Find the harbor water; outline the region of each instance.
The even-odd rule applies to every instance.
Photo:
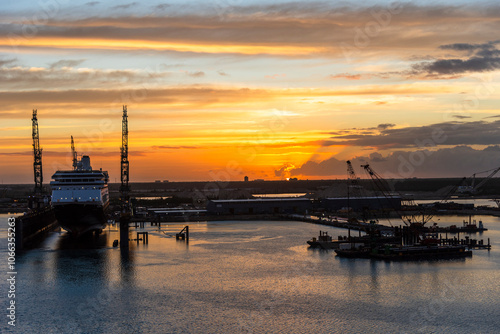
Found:
[[[190,242],[178,241],[172,236],[181,230],[186,223],[164,225],[159,229],[148,224],[144,229],[131,228],[130,238],[136,238],[136,231],[148,231],[149,244],[132,241],[127,252],[111,246],[120,235],[116,226],[110,226],[100,237],[93,237],[76,244],[63,232],[53,232],[39,248],[16,254],[15,328],[8,324],[7,243],[7,222],[9,215],[0,215],[1,229],[2,268],[1,301],[3,311],[1,332],[24,333],[498,333],[500,326],[500,217],[472,217],[482,221],[489,230],[471,237],[481,239],[491,238],[492,250],[475,250],[472,258],[429,262],[390,262],[362,259],[337,258],[333,252],[308,249],[306,241],[324,231],[334,236],[348,234],[344,229],[293,221],[234,221],[190,223]],[[439,225],[462,224],[463,217],[440,216]]]

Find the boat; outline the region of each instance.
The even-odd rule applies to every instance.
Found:
[[[314,237],[306,242],[311,248],[326,249],[324,250],[334,249],[343,249],[358,248],[365,245],[375,244],[392,243],[396,243],[400,241],[400,238],[392,235],[383,235],[371,233],[361,236],[339,236],[337,240],[335,240],[329,235],[327,231],[320,231],[318,238]]]
[[[51,204],[56,218],[61,226],[73,236],[78,237],[93,232],[99,233],[106,227],[107,219],[107,211],[109,207],[109,196],[108,185],[109,177],[107,171],[97,170],[92,169],[89,156],[83,155],[79,161],[75,157],[74,170],[60,170],[55,172],[50,183],[52,194]]]
[[[384,260],[395,261],[408,261],[429,260],[452,259],[470,257],[472,256],[472,251],[465,245],[425,245],[399,246],[385,245],[378,247],[366,247],[346,249],[339,249],[335,250],[337,256],[351,258],[364,258]]]

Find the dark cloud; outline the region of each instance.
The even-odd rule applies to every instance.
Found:
[[[196,78],[205,76],[205,73],[202,71],[198,71],[194,72],[185,72],[186,74],[187,75],[191,77],[195,77]]]
[[[490,122],[483,121],[465,122],[446,122],[417,127],[393,128],[383,128],[378,131],[374,130],[366,131],[359,129],[353,130],[349,133],[341,134],[337,134],[324,142],[324,146],[341,145],[368,147],[379,149],[412,148],[433,147],[444,145],[493,145],[500,144],[500,120]]]
[[[390,128],[392,128],[396,126],[396,124],[388,123],[382,123],[384,124],[379,124],[377,127],[378,129],[383,130]]]
[[[154,6],[153,9],[156,11],[161,11],[165,10],[170,7],[171,7],[171,5],[167,3],[162,3],[164,4],[159,4]]]
[[[284,57],[310,57],[314,54],[333,54],[345,56],[340,47],[342,43],[346,43],[357,49],[354,42],[356,30],[375,20],[373,13],[387,11],[387,6],[377,6],[367,7],[333,4],[319,2],[294,2],[273,5],[231,6],[231,19],[221,16],[219,9],[215,12],[206,10],[211,4],[200,5],[195,8],[176,5],[167,15],[160,14],[143,16],[135,15],[98,15],[82,19],[65,19],[63,15],[37,26],[37,38],[59,38],[142,41],[177,42],[208,45],[294,46],[312,48],[301,54],[294,52],[285,52]],[[393,57],[395,47],[410,54],[412,49],[429,52],[428,48],[439,44],[448,45],[458,39],[465,41],[477,40],[477,26],[481,20],[490,21],[496,20],[500,14],[500,6],[461,6],[453,7],[443,5],[429,6],[418,6],[410,4],[404,4],[401,12],[392,16],[390,24],[381,31],[370,47],[373,52],[359,52],[358,56],[373,57],[389,51]],[[0,25],[0,35],[19,34],[23,27],[21,21],[12,24]],[[487,26],[483,24],[481,28],[481,38],[488,40],[496,39],[498,34],[496,26],[492,24]],[[137,6],[137,1],[128,4],[116,6],[115,10]],[[462,25],[468,28],[456,32],[456,26]],[[454,34],[440,33],[453,30]],[[472,22],[471,17],[482,18]],[[161,3],[157,9],[166,8]],[[422,31],[430,32],[422,37]],[[263,47],[262,53],[267,54]]]
[[[0,88],[5,90],[12,89],[23,89],[27,87],[32,90],[35,89],[57,89],[62,87],[83,88],[108,88],[110,85],[119,86],[148,83],[153,86],[157,81],[170,75],[170,72],[157,72],[147,73],[143,71],[125,70],[111,70],[89,69],[80,71],[72,69],[84,60],[62,60],[51,64],[49,68],[38,68],[34,70],[30,68],[18,67],[0,67]]]
[[[11,65],[17,61],[17,59],[0,59],[0,67],[2,67],[6,65]]]
[[[97,5],[101,2],[95,1],[91,1],[93,2],[88,2],[84,4],[87,6],[88,6],[92,7]]]
[[[414,65],[412,69],[418,73],[424,72],[433,75],[446,75],[461,74],[471,72],[481,72],[492,71],[500,68],[500,58],[496,57],[473,57],[465,60],[459,59],[442,59],[427,63]]]
[[[445,45],[441,45],[440,48],[442,49],[446,49],[460,51],[472,51],[480,49],[480,50],[485,49],[494,48],[494,42],[491,42],[487,43],[479,44],[461,43],[457,43]]]
[[[444,148],[434,151],[425,150],[409,151],[397,151],[384,156],[378,153],[373,153],[368,156],[360,156],[350,159],[353,166],[360,177],[364,173],[360,167],[363,164],[369,164],[376,172],[384,177],[391,178],[430,177],[459,177],[468,176],[480,171],[493,169],[500,166],[500,146],[490,146],[482,150],[475,149],[468,146],[458,146],[451,148]],[[298,168],[291,170],[291,176],[339,176],[346,175],[346,162],[333,157],[320,162],[309,161]]]
[[[458,43],[440,46],[440,48],[458,51],[469,51],[469,57],[464,59],[460,58],[443,59],[439,59],[428,62],[425,62],[413,65],[411,73],[414,75],[425,74],[429,76],[454,75],[461,75],[465,73],[476,72],[482,72],[493,71],[500,68],[500,51],[496,47],[497,41],[491,41],[491,42],[480,44]]]
[[[117,10],[123,9],[127,9],[134,6],[138,5],[138,3],[137,2],[133,2],[131,3],[130,3],[122,5],[115,6],[110,9],[114,9]]]
[[[49,64],[49,68],[54,69],[54,68],[71,67],[75,67],[79,65],[85,61],[85,59],[82,59],[78,60],[60,60],[56,62]]]
[[[452,115],[453,118],[460,119],[468,119],[472,118],[471,116],[461,115]]]

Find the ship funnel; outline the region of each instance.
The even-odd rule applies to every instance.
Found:
[[[90,163],[90,157],[86,155],[83,155],[80,161],[80,166],[81,170],[92,170]]]

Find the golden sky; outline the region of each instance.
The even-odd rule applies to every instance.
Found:
[[[291,177],[309,179],[346,178],[345,160],[350,159],[356,163],[370,163],[377,172],[388,177],[429,177],[466,176],[500,166],[499,131],[500,5],[487,1],[476,2],[472,5],[459,1],[396,3],[383,1],[349,2],[226,1],[214,0],[206,2],[189,1],[101,2],[82,1],[43,3],[20,1],[4,6],[0,19],[0,173],[3,183],[30,183],[33,178],[32,164],[31,109],[38,109],[45,183],[57,169],[71,168],[70,135],[74,137],[78,154],[90,154],[93,167],[108,170],[112,181],[119,180],[119,155],[122,105],[127,105],[129,113],[131,181],[242,180],[246,174],[251,179],[281,179]]]

